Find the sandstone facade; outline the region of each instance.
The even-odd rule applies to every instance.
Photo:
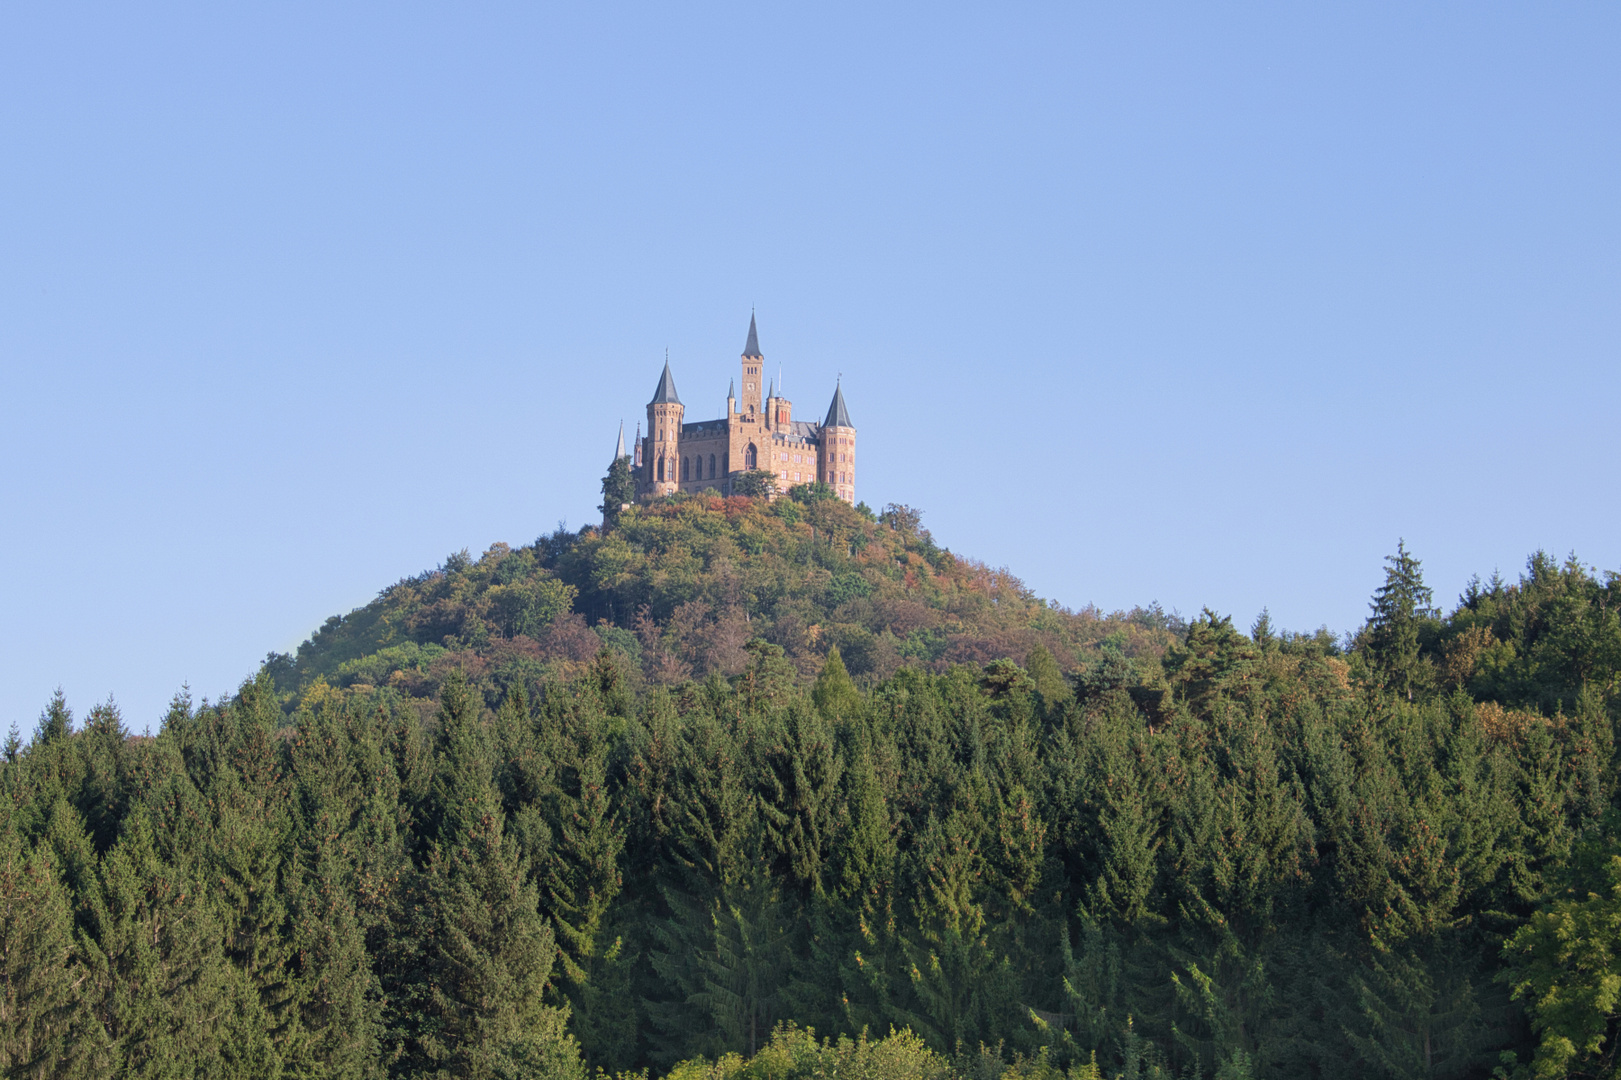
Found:
[[[759,348],[755,321],[752,315],[747,340],[741,359],[739,379],[728,392],[726,416],[713,420],[686,422],[668,359],[647,409],[647,434],[635,439],[632,466],[639,497],[665,495],[678,491],[714,490],[729,495],[734,476],[750,469],[765,469],[775,474],[778,493],[802,483],[824,482],[848,503],[855,501],[856,435],[841,390],[838,386],[822,422],[794,420],[792,402],[774,388],[764,386],[764,357]]]

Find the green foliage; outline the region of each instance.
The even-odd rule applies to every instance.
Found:
[[[604,501],[598,508],[603,515],[605,527],[611,527],[618,517],[622,509],[635,501],[636,482],[628,455],[615,458],[603,479],[601,489]]]
[[[731,479],[730,490],[732,495],[758,499],[766,498],[775,494],[777,490],[777,478],[775,473],[766,469],[753,469],[734,474]]]
[[[1529,1069],[1514,1070],[1517,1077],[1613,1076],[1617,1049],[1617,1014],[1621,1004],[1621,838],[1617,834],[1618,821],[1612,816],[1603,832],[1583,842],[1561,880],[1561,888],[1508,940],[1504,948],[1507,965],[1501,977],[1512,985],[1514,998],[1524,1002],[1539,1039]]]
[[[838,498],[837,494],[831,486],[821,481],[810,482],[791,486],[787,492],[787,496],[794,501],[805,504],[809,504],[819,501]]]
[[[838,648],[832,648],[812,690],[812,698],[818,710],[829,720],[854,717],[862,707],[862,700],[841,659]]]
[[[1518,582],[1475,583],[1446,617],[1433,612],[1414,558],[1400,547],[1364,631],[1348,645],[1204,612],[1189,624],[1152,606],[1129,613],[1067,612],[1033,598],[1013,577],[944,552],[905,506],[872,520],[839,500],[692,498],[630,508],[609,531],[561,529],[517,551],[500,546],[396,586],[213,705],[178,697],[155,738],[132,737],[111,704],[91,708],[79,729],[60,694],[0,765],[0,1047],[8,1075],[570,1078],[658,1068],[673,1076],[1104,1077],[1424,1077],[1613,1075],[1621,998],[1621,846],[1614,730],[1621,717],[1621,583],[1538,554]]]
[[[405,694],[430,709],[449,670],[461,670],[490,708],[518,685],[533,697],[548,680],[578,676],[604,643],[629,659],[632,684],[672,685],[714,673],[734,678],[747,664],[746,645],[756,636],[779,646],[804,682],[813,678],[832,645],[854,678],[885,678],[906,663],[939,672],[958,662],[980,663],[1045,649],[1060,673],[1074,669],[1106,638],[1125,656],[1157,658],[1171,645],[1176,629],[1150,612],[1069,612],[1035,598],[1015,578],[940,550],[911,508],[890,507],[881,521],[835,498],[817,498],[812,490],[805,501],[725,498],[708,493],[636,506],[616,516],[608,530],[556,531],[525,548],[496,544],[477,559],[459,552],[436,570],[396,583],[365,607],[326,622],[294,658],[272,656],[266,663],[286,715],[334,690],[371,696],[385,689]],[[1046,701],[1064,697],[1046,667]]]
[[[1386,581],[1376,592],[1371,606],[1372,612],[1365,630],[1365,650],[1370,664],[1379,675],[1385,687],[1412,702],[1416,693],[1427,689],[1433,681],[1433,666],[1421,652],[1423,641],[1435,627],[1439,613],[1431,607],[1432,593],[1424,584],[1420,564],[1405,548],[1404,542],[1399,542],[1396,555],[1387,557]]]

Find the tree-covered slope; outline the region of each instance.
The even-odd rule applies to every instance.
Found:
[[[779,646],[803,679],[813,677],[830,647],[837,646],[856,679],[884,679],[904,665],[940,672],[953,664],[1026,657],[1038,643],[1068,671],[1106,639],[1127,656],[1157,657],[1173,639],[1180,623],[1155,607],[1107,616],[1091,608],[1076,613],[1038,599],[1010,573],[964,559],[938,547],[913,510],[894,506],[880,516],[806,490],[801,499],[684,498],[631,508],[608,530],[558,531],[522,548],[497,543],[476,560],[462,552],[434,570],[387,588],[369,606],[328,620],[292,657],[271,657],[270,668],[290,705],[317,683],[321,692],[390,686],[412,697],[431,698],[447,670],[462,670],[493,700],[516,684],[533,691],[547,676],[575,672],[605,645],[627,657],[637,679],[661,686],[744,670],[747,643],[757,638]]]

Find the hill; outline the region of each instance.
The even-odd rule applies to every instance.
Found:
[[[936,544],[915,510],[894,505],[878,516],[806,487],[793,499],[677,497],[625,511],[610,530],[557,531],[521,548],[496,543],[475,561],[463,551],[440,567],[386,588],[370,605],[328,620],[292,657],[273,656],[267,661],[290,711],[311,691],[369,693],[382,686],[430,702],[447,671],[463,671],[492,705],[517,684],[535,695],[547,679],[576,676],[605,646],[620,655],[636,688],[737,675],[748,664],[748,642],[758,639],[780,647],[803,681],[812,678],[835,646],[850,673],[863,685],[883,681],[905,665],[932,672],[1008,658],[1022,662],[1040,645],[1065,672],[1075,670],[1106,641],[1126,656],[1152,662],[1178,637],[1180,620],[1154,607],[1107,615],[1090,608],[1075,612],[1037,598],[1013,575],[955,555]]]

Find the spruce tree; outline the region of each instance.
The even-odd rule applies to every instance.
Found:
[[[76,802],[99,852],[108,851],[115,840],[133,787],[127,741],[128,736],[117,707],[110,702],[92,709],[78,741],[84,763],[84,775]]]
[[[223,1077],[276,1076],[280,1069],[256,995],[221,953],[223,929],[212,912],[202,880],[160,859],[148,816],[136,809],[127,820],[125,831],[102,862],[98,893],[93,902],[89,989],[95,996],[95,1009],[109,1038],[118,1075],[145,1078],[190,1075],[202,1065],[202,1074]]]
[[[27,853],[14,828],[0,829],[0,1068],[7,1077],[90,1077],[107,1074],[110,1064],[106,1041],[91,1012],[85,990],[86,960],[75,938],[69,894],[58,874],[52,850],[47,844]]]
[[[834,646],[830,649],[826,660],[812,690],[812,698],[819,712],[830,722],[852,718],[857,715],[862,705],[862,698],[850,677],[840,655],[838,648]]]
[[[495,1077],[527,1073],[562,1076],[579,1073],[578,1049],[565,1030],[567,1012],[543,1004],[557,954],[552,935],[539,912],[537,892],[524,862],[504,836],[505,817],[494,781],[489,742],[474,696],[460,672],[451,673],[440,692],[437,771],[424,810],[424,827],[430,837],[425,863],[402,896],[384,969],[390,1026],[399,1057],[399,1076]]]
[[[1410,702],[1433,681],[1431,667],[1420,653],[1424,639],[1438,614],[1431,606],[1433,595],[1423,580],[1421,563],[1408,552],[1403,541],[1399,541],[1397,553],[1388,557],[1384,584],[1374,593],[1369,621],[1364,633],[1368,655],[1384,686]]]
[[[72,714],[67,705],[63,691],[58,688],[40,717],[34,738],[35,743],[42,744],[64,739],[72,733]]]

